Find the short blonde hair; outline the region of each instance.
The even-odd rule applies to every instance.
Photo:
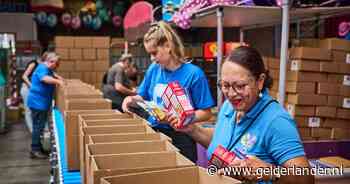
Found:
[[[147,32],[144,36],[143,42],[146,43],[151,42],[149,41],[154,41],[156,47],[158,46],[162,46],[166,43],[169,43],[171,51],[171,55],[176,59],[182,62],[184,62],[184,47],[182,42],[180,38],[177,34],[171,27],[171,26],[166,23],[163,21],[159,21],[159,22],[152,24]]]

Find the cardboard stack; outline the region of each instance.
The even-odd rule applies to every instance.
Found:
[[[345,139],[350,139],[350,124],[348,123],[350,118],[350,84],[349,80],[350,70],[350,41],[333,39],[316,40],[312,39],[299,41],[299,42],[311,47],[298,46],[289,50],[290,58],[287,65],[286,88],[286,102],[285,106],[288,111],[296,121],[301,135],[302,139],[307,140]],[[277,97],[279,72],[279,59],[269,58],[268,62],[270,73],[274,80],[274,86],[271,93]]]
[[[100,88],[102,82],[103,74],[108,70],[110,61],[110,37],[84,37],[62,36],[55,36],[55,46],[56,44],[55,52],[60,56],[61,60],[60,66],[58,69],[58,73],[63,77],[69,79],[79,79],[85,82],[93,85],[97,88]]]

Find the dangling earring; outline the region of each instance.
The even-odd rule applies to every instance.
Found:
[[[260,99],[263,95],[261,91],[260,91],[258,95]]]

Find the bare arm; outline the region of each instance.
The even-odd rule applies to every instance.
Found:
[[[31,85],[31,83],[28,77],[33,71],[33,70],[35,66],[34,62],[33,64],[32,62],[27,68],[23,74],[22,77],[23,80],[27,85],[29,88]]]
[[[124,94],[129,95],[136,95],[136,91],[133,90],[126,87],[122,84],[118,82],[116,82],[114,86],[115,90]]]
[[[58,80],[63,80],[64,78],[56,73],[55,71],[54,74],[53,74],[55,78],[60,79]]]
[[[208,148],[212,139],[214,131],[214,128],[205,128],[198,124],[198,123],[194,123],[190,125],[186,129],[191,128],[191,130],[187,132],[188,135],[192,137],[195,141],[199,143],[206,148]],[[193,127],[190,127],[191,126]]]
[[[63,85],[63,81],[59,79],[53,78],[55,77],[48,76],[44,76],[41,81],[42,81],[48,84],[61,85]]]
[[[299,176],[295,175],[281,176],[277,183],[290,184],[294,183],[303,184],[312,184],[316,181],[314,181],[314,177],[310,172],[309,175]],[[296,167],[305,168],[310,168],[309,164],[305,156],[301,156],[303,157],[298,157],[291,159],[287,161],[283,164],[283,167],[287,167],[285,168],[296,166]],[[312,170],[308,170],[310,171]]]

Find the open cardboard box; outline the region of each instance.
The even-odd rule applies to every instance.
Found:
[[[166,140],[172,142],[171,138],[162,133],[123,133],[121,134],[108,134],[92,135],[88,136],[88,140],[87,144],[109,143],[116,142],[125,142],[138,141],[142,141],[161,140],[159,141]]]
[[[139,141],[129,142],[109,143],[87,144],[85,149],[86,149],[85,155],[86,160],[84,165],[81,165],[80,171],[84,171],[82,173],[86,174],[86,171],[89,171],[90,167],[91,161],[92,156],[100,155],[113,154],[134,153],[143,152],[141,153],[148,152],[152,152],[175,151],[179,151],[179,149],[177,148],[169,142],[165,140],[161,141],[160,140],[156,140],[154,141]],[[85,178],[86,178],[86,176],[82,176]]]
[[[66,151],[68,170],[79,170],[79,164],[80,160],[79,155],[79,121],[79,115],[84,115],[89,114],[96,115],[93,117],[97,118],[102,116],[106,117],[114,117],[119,119],[126,118],[130,119],[132,116],[126,114],[122,114],[118,111],[113,110],[109,109],[101,109],[99,110],[86,110],[66,111],[64,114],[64,119],[65,129]],[[101,116],[97,116],[96,114],[100,114]]]
[[[148,125],[147,123],[140,119],[106,119],[102,120],[86,120],[81,122],[83,127],[94,126],[98,126],[115,125]]]
[[[80,156],[80,169],[85,163],[85,146],[86,142],[88,142],[87,136],[90,135],[104,134],[121,133],[155,133],[155,131],[147,125],[114,125],[112,126],[100,126],[80,127],[79,146],[80,148],[79,152]],[[84,174],[82,170],[80,175],[84,176]],[[82,178],[83,180],[84,182],[84,178]]]
[[[134,153],[122,154],[108,155],[92,156],[90,170],[87,177],[88,184],[99,184],[102,177],[119,175],[124,174],[139,172],[155,170],[165,169],[194,166],[194,163],[189,160],[179,153],[177,152],[155,152],[151,153]]]
[[[178,168],[161,170],[153,171],[141,172],[116,176],[105,177],[101,179],[101,184],[123,184],[127,183],[134,184],[165,184],[163,183],[172,184],[219,184],[217,183],[224,184],[236,184],[241,183],[240,181],[226,176],[213,175],[213,176],[209,175],[205,169],[200,167],[186,167],[184,168]]]
[[[67,110],[86,110],[105,109],[111,109],[111,100],[107,99],[99,98],[80,98],[76,99],[71,99],[65,100],[65,105],[64,109]]]

